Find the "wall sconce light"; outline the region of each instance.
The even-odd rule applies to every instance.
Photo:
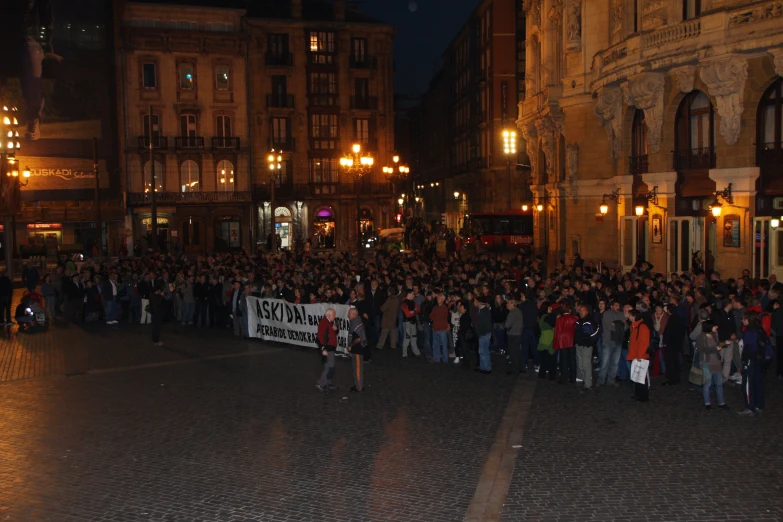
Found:
[[[454,199],[459,199],[460,193],[459,191],[454,191],[454,194],[453,192]]]
[[[654,205],[658,205],[657,190],[658,186],[654,186],[653,190],[652,191],[648,191],[643,197],[649,201],[647,202],[652,201]]]
[[[522,207],[521,206],[523,212],[527,212],[529,207],[528,206],[527,204],[523,204]]]
[[[541,212],[543,211],[543,204],[540,203],[536,205],[536,211]]]
[[[780,219],[776,218],[772,218],[770,222],[771,227],[774,228],[778,228],[780,225]]]
[[[733,205],[732,187],[732,183],[730,183],[724,190],[720,191],[715,191],[713,195],[715,199],[713,203],[709,207],[713,217],[720,217],[722,210],[722,205],[719,201],[719,198],[723,198],[729,205]]]
[[[609,194],[604,194],[602,197],[602,203],[599,208],[601,215],[604,216],[608,213],[609,207],[606,201],[607,199],[615,202],[619,204],[620,190],[619,188]]]
[[[635,207],[635,215],[638,217],[642,216],[644,213],[645,208],[643,206],[639,205]]]
[[[404,199],[402,198],[398,198],[398,202],[399,206],[402,206],[404,202]]]

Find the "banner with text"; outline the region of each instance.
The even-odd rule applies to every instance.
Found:
[[[250,336],[264,340],[291,344],[315,348],[319,322],[328,308],[334,308],[336,312],[335,322],[338,327],[338,352],[346,352],[349,337],[348,324],[348,311],[351,306],[325,303],[311,304],[293,304],[282,300],[247,297],[248,328]]]

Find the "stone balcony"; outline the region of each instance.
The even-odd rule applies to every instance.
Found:
[[[635,34],[620,42],[594,55],[592,65],[591,91],[595,92],[608,85],[646,71],[664,70],[676,66],[699,61],[708,50],[715,54],[739,53],[783,45],[783,33],[779,30],[783,22],[783,0],[775,0],[735,9],[709,12],[696,19],[688,20]]]

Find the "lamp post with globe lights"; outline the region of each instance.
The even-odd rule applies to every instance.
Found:
[[[273,148],[267,158],[270,175],[270,218],[272,239],[276,241],[275,218],[275,192],[276,186],[282,167],[282,151],[277,151]]]
[[[352,145],[351,153],[347,154],[340,159],[340,164],[347,173],[353,175],[356,193],[356,211],[357,253],[361,255],[362,249],[361,216],[360,183],[362,176],[371,172],[374,162],[374,158],[368,154],[362,154],[360,143]]]
[[[23,183],[20,179],[19,167],[16,155],[21,146],[19,141],[18,120],[18,110],[14,107],[2,106],[1,125],[0,131],[4,139],[0,148],[0,204],[4,218],[4,231],[6,235],[4,245],[7,276],[12,279],[12,254],[14,246],[11,240],[13,236],[12,232],[11,217],[19,212],[20,199],[19,194],[20,187],[27,185],[30,175],[30,171],[27,167],[22,171]]]

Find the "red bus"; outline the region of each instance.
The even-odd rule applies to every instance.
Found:
[[[473,244],[479,240],[484,248],[495,249],[509,248],[514,249],[524,246],[532,247],[534,227],[532,211],[515,210],[502,212],[476,212],[466,215],[464,223],[465,237],[466,244]]]

